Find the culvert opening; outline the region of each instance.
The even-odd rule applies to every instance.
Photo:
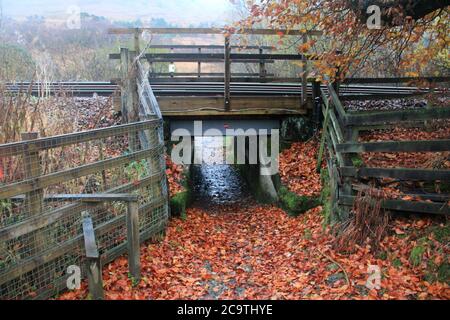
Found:
[[[241,175],[236,165],[230,165],[226,163],[225,152],[227,144],[233,143],[233,139],[221,137],[196,137],[194,144],[194,163],[191,167],[191,180],[193,191],[193,198],[194,202],[204,205],[228,205],[240,203],[252,199],[245,179]],[[201,154],[201,162],[199,158]]]

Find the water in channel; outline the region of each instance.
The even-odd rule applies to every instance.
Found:
[[[239,173],[236,166],[226,164],[225,159],[225,143],[230,143],[231,141],[224,141],[224,137],[201,137],[195,139],[195,154],[197,162],[202,154],[202,164],[192,165],[192,182],[195,200],[197,204],[206,205],[230,205],[239,203],[244,201],[250,197],[246,183]]]

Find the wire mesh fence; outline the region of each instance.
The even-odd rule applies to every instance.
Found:
[[[121,202],[87,203],[72,200],[66,195],[83,194],[101,194],[131,193],[139,196],[139,214],[141,241],[164,231],[168,219],[167,188],[165,175],[164,146],[160,137],[162,130],[162,119],[155,117],[148,120],[130,124],[40,139],[34,134],[24,134],[22,142],[0,145],[0,158],[5,172],[0,183],[0,299],[36,299],[47,298],[57,294],[66,288],[67,268],[74,265],[80,267],[84,274],[82,214],[87,213],[92,217],[98,246],[104,264],[126,251],[126,204]]]

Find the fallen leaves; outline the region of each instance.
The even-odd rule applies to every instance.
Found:
[[[256,204],[243,210],[236,206],[222,208],[223,212],[217,212],[213,215],[201,209],[192,208],[187,210],[187,220],[175,219],[170,222],[165,240],[158,244],[149,244],[141,246],[142,281],[135,287],[129,278],[126,258],[122,257],[105,267],[103,273],[106,299],[450,299],[449,285],[439,282],[429,283],[424,281],[427,262],[416,267],[411,265],[408,258],[419,232],[426,232],[423,225],[436,225],[429,220],[395,220],[390,227],[390,234],[380,243],[389,256],[381,258],[372,254],[369,246],[357,246],[351,254],[341,254],[331,249],[335,238],[329,231],[323,230],[321,208],[315,208],[299,218],[290,218],[281,210],[272,206],[260,206]],[[379,266],[382,272],[381,290],[368,290],[365,286],[368,276],[368,265]],[[424,259],[436,262],[448,261],[448,247],[442,245],[424,254]],[[84,298],[87,294],[86,285],[74,295],[73,291],[63,295],[62,299]],[[311,233],[314,237],[306,237],[305,233]]]
[[[313,139],[305,143],[294,143],[290,148],[283,151],[280,155],[280,173],[282,181],[289,189],[291,191],[300,195],[311,196],[318,196],[322,190],[320,175],[316,171],[318,144],[317,140]]]
[[[172,162],[170,158],[166,155],[166,173],[169,185],[170,195],[171,196],[173,196],[180,192],[184,191],[184,189],[182,185],[181,186],[183,167]]]
[[[142,282],[134,286],[129,278],[126,258],[121,257],[104,268],[103,275],[106,299],[340,299],[450,299],[450,289],[448,283],[429,279],[434,271],[429,269],[429,264],[442,265],[449,262],[448,241],[437,240],[438,234],[445,234],[446,227],[427,217],[394,219],[388,227],[388,234],[380,243],[380,253],[374,254],[372,248],[366,243],[360,246],[356,245],[351,252],[344,254],[332,249],[337,237],[323,226],[322,208],[318,207],[297,218],[291,218],[279,208],[248,203],[207,209],[188,208],[186,220],[174,219],[170,221],[165,238],[161,243],[141,245]],[[294,144],[280,156],[280,169],[282,178],[292,191],[305,195],[317,195],[321,189],[319,174],[315,172],[317,145],[315,141]],[[178,191],[182,170],[168,160],[168,175],[171,192]],[[380,290],[369,290],[366,286],[370,274],[369,266],[379,267],[382,275]],[[88,295],[85,283],[81,290],[63,295],[61,299],[82,299]],[[409,259],[415,247],[426,242],[419,264],[415,264]],[[406,196],[396,189],[392,188],[400,198]]]

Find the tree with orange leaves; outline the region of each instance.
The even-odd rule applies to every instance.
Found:
[[[426,0],[261,0],[245,2],[249,13],[248,18],[241,22],[240,26],[250,28],[260,24],[273,28],[323,31],[323,36],[319,38],[310,37],[308,42],[297,46],[298,52],[305,54],[317,54],[319,59],[314,62],[319,79],[323,74],[333,79],[338,73],[341,78],[355,75],[390,76],[408,76],[437,75],[447,71],[450,66],[448,49],[449,41],[449,0],[432,1]],[[368,23],[378,13],[380,23],[374,27]]]

